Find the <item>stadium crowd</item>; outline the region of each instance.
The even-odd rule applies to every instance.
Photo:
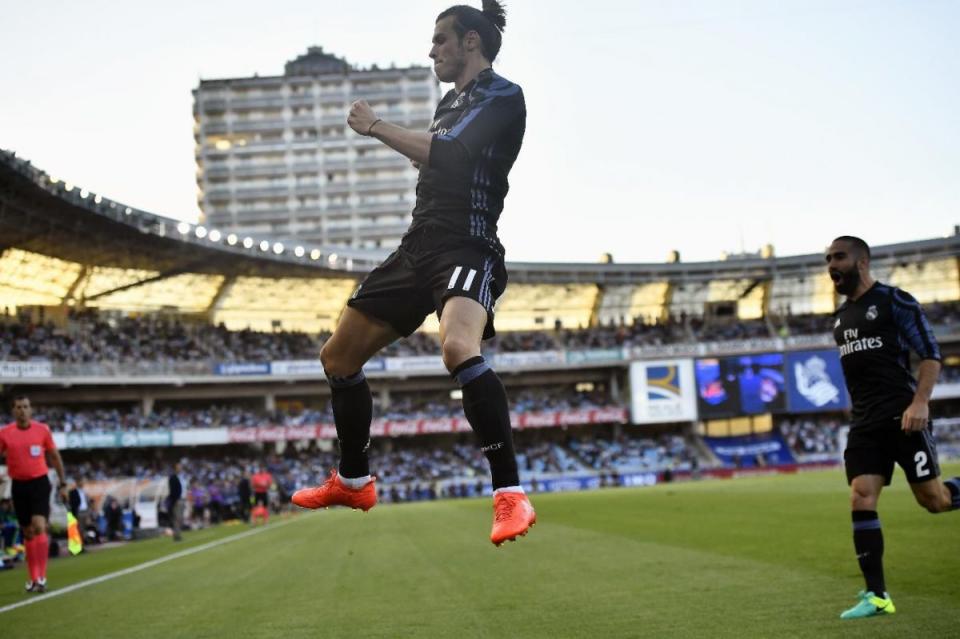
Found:
[[[239,428],[265,426],[296,426],[333,423],[332,409],[328,401],[319,407],[303,407],[295,403],[287,410],[264,411],[237,404],[205,406],[161,406],[144,415],[137,406],[131,404],[121,407],[71,407],[44,405],[34,405],[34,419],[49,425],[53,431],[99,433],[133,430],[168,430],[190,428],[213,428],[218,427]],[[565,387],[523,389],[511,393],[512,410],[517,413],[607,408],[620,405],[602,390],[580,391]],[[461,400],[451,398],[449,391],[415,394],[393,395],[388,405],[383,405],[380,395],[374,394],[374,416],[390,420],[412,420],[461,417],[463,412]],[[0,413],[0,423],[12,422],[12,415]]]
[[[778,426],[780,432],[793,452],[800,461],[819,459],[824,460],[835,460],[839,458],[843,441],[840,435],[849,422],[839,416],[823,415],[808,415],[787,417],[779,421]],[[933,432],[940,454],[945,457],[955,457],[960,455],[960,420],[952,404],[937,404],[934,409]]]
[[[205,454],[195,449],[181,459],[172,459],[173,450],[106,454],[82,454],[82,460],[71,461],[72,455],[68,455],[67,468],[69,476],[84,478],[86,482],[102,482],[123,478],[162,482],[172,473],[176,462],[180,462],[189,500],[192,505],[213,511],[212,518],[216,520],[238,503],[238,481],[262,466],[268,469],[276,480],[275,500],[277,505],[286,503],[286,497],[299,488],[321,482],[336,464],[337,455],[334,450],[287,448],[283,455],[236,454],[216,448]],[[694,450],[680,434],[650,436],[591,427],[593,431],[566,432],[561,430],[518,433],[516,439],[518,466],[523,479],[542,479],[546,476],[597,471],[614,474],[625,472],[658,472],[668,468],[687,468],[695,456]],[[371,443],[370,460],[385,499],[402,500],[475,495],[488,483],[488,464],[469,434],[451,436],[428,436],[412,438],[375,438]]]
[[[793,453],[800,459],[810,456],[820,455],[837,457],[839,444],[838,433],[845,422],[838,417],[812,415],[799,417],[785,418],[778,425],[780,431]]]
[[[832,329],[831,320],[833,314],[792,314],[788,312],[771,319],[774,325],[779,327],[776,332],[781,337],[830,333]],[[941,332],[954,332],[960,320],[960,302],[935,302],[923,305],[924,311],[930,324]]]
[[[72,363],[112,362],[123,363],[161,362],[261,362],[296,359],[316,359],[329,333],[313,335],[291,331],[260,332],[251,330],[229,330],[222,325],[214,325],[162,315],[126,316],[99,313],[95,310],[73,311],[64,327],[49,323],[34,323],[25,317],[6,316],[0,324],[0,361],[43,360]],[[574,350],[653,346],[683,343],[739,340],[830,333],[829,315],[788,315],[770,319],[709,322],[701,318],[682,315],[653,323],[615,323],[589,328],[502,332],[484,344],[485,353],[556,350]],[[439,355],[441,351],[437,336],[418,332],[391,345],[382,353],[386,356]],[[951,303],[927,305],[928,316],[934,326],[953,327],[957,320],[960,304]]]

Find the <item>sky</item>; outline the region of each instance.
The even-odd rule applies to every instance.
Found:
[[[675,249],[684,261],[700,261],[772,244],[779,256],[821,251],[835,235],[856,234],[875,245],[949,235],[960,216],[960,0],[597,0],[593,2],[515,0],[507,3],[507,28],[495,70],[523,87],[528,111],[525,144],[510,176],[511,188],[500,223],[500,236],[511,261],[596,261],[608,251],[617,262],[661,262]],[[197,221],[192,94],[201,79],[283,74],[283,64],[316,44],[356,65],[427,65],[434,20],[450,0],[303,1],[120,2],[111,0],[3,2],[0,23],[0,148],[10,149],[56,177],[130,205],[179,220]]]

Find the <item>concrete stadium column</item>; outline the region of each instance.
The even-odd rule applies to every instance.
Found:
[[[620,388],[618,374],[618,372],[615,368],[610,375],[609,386],[611,399],[615,402],[620,402]]]
[[[141,407],[142,415],[146,416],[151,414],[154,408],[155,398],[151,396],[145,396],[141,398]]]
[[[264,398],[264,406],[265,410],[272,413],[276,410],[276,398],[274,394],[266,394]]]

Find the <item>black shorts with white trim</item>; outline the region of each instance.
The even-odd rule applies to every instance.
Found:
[[[366,277],[348,302],[349,306],[388,323],[403,337],[414,332],[432,311],[441,316],[445,302],[452,297],[466,297],[479,303],[487,312],[487,321],[482,339],[489,339],[495,335],[494,318],[494,304],[506,287],[507,275],[503,257],[484,244],[470,239],[453,237],[429,228],[421,228],[406,237],[399,247]]]
[[[900,465],[909,483],[920,483],[939,477],[940,471],[937,452],[932,431],[932,424],[920,431],[904,432],[900,426],[900,418],[854,426],[850,431],[844,456],[848,484],[859,475],[881,475],[885,485],[890,485],[895,464]]]

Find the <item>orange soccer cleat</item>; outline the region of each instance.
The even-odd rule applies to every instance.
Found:
[[[345,506],[366,512],[376,505],[377,497],[374,477],[361,488],[353,489],[347,486],[341,481],[337,470],[333,468],[328,479],[320,486],[298,490],[293,495],[291,499],[292,503],[300,507],[310,509],[327,508],[333,506]]]
[[[501,492],[494,495],[494,520],[490,538],[492,543],[499,547],[505,541],[515,541],[517,537],[526,535],[528,531],[536,522],[536,514],[528,498],[524,493],[506,492]]]

